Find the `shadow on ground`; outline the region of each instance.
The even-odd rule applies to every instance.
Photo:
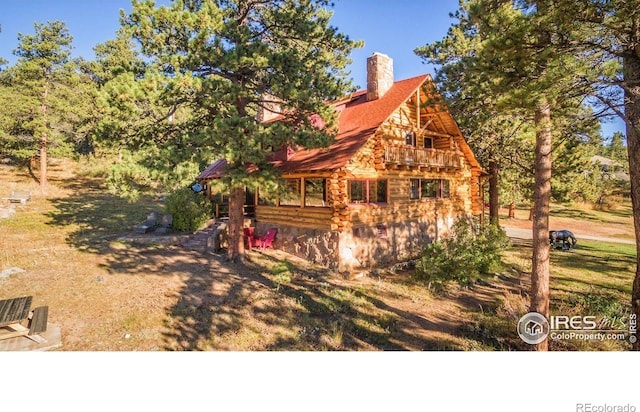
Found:
[[[278,275],[272,275],[270,267],[279,260],[265,255],[256,258],[264,263],[241,265],[225,265],[222,256],[208,254],[209,270],[191,274],[179,294],[179,300],[169,313],[170,319],[165,337],[167,350],[430,350],[460,350],[454,339],[431,338],[421,332],[452,328],[445,320],[431,321],[417,314],[394,307],[385,302],[366,286],[345,285],[340,278],[328,272],[311,271],[288,262],[290,280],[280,281]]]
[[[161,330],[162,342],[158,345],[165,350],[464,350],[464,342],[455,334],[463,320],[445,311],[431,311],[425,297],[418,291],[407,292],[406,278],[400,277],[350,281],[337,274],[302,263],[286,262],[286,272],[273,272],[274,266],[282,264],[284,257],[266,253],[250,252],[251,261],[243,265],[228,264],[221,254],[186,250],[179,246],[144,245],[114,242],[144,220],[149,210],[160,210],[158,204],[150,198],[133,204],[110,194],[102,187],[101,180],[84,179],[82,183],[69,179],[62,183],[72,194],[49,199],[55,209],[47,214],[52,226],[64,227],[68,232],[67,243],[77,249],[99,255],[100,266],[109,273],[135,277],[137,283],[147,284],[147,295],[163,279],[179,279],[171,285],[168,281],[163,293],[167,303],[158,325],[147,325]]]

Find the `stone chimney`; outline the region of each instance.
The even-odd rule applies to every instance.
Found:
[[[393,60],[388,56],[382,53],[374,52],[367,60],[367,100],[369,101],[377,99],[383,96],[392,86],[394,81],[393,72]]]
[[[262,100],[261,104],[258,108],[257,116],[257,121],[261,123],[266,122],[278,117],[282,114],[282,108],[279,99],[271,94],[266,93],[262,95]]]

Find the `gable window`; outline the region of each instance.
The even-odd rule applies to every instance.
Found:
[[[411,132],[406,132],[405,135],[405,144],[409,146],[416,146],[416,144],[415,133]]]
[[[387,179],[373,180],[366,179],[364,180],[348,180],[348,203],[387,203],[388,199],[387,186]]]
[[[433,148],[433,139],[428,137],[424,137],[423,143],[423,147],[426,149],[430,149]]]
[[[305,189],[305,200],[304,205],[308,207],[325,207],[327,199],[326,186],[326,179],[304,179]]]

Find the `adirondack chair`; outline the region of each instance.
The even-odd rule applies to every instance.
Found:
[[[139,233],[143,234],[148,232],[152,230],[157,224],[158,217],[158,213],[154,211],[148,214],[145,223],[135,228],[134,231],[135,233]]]
[[[164,214],[162,217],[160,225],[155,231],[155,233],[169,233],[171,230],[172,225],[173,221],[173,216],[170,214]]]
[[[277,229],[273,228],[268,230],[266,234],[263,236],[256,237],[256,246],[258,246],[262,249],[269,247],[273,248],[273,243],[275,239],[277,233]]]
[[[243,229],[243,231],[245,243],[248,249],[250,250],[254,247],[258,246],[257,241],[258,243],[258,240],[255,235],[253,227],[247,227]]]

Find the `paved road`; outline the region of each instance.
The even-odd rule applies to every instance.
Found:
[[[508,237],[528,240],[532,239],[532,233],[531,229],[525,229],[502,226]],[[635,240],[631,239],[612,238],[602,237],[583,235],[579,235],[574,233],[579,243],[580,239],[589,240],[602,241],[607,242],[629,244],[636,244]]]

